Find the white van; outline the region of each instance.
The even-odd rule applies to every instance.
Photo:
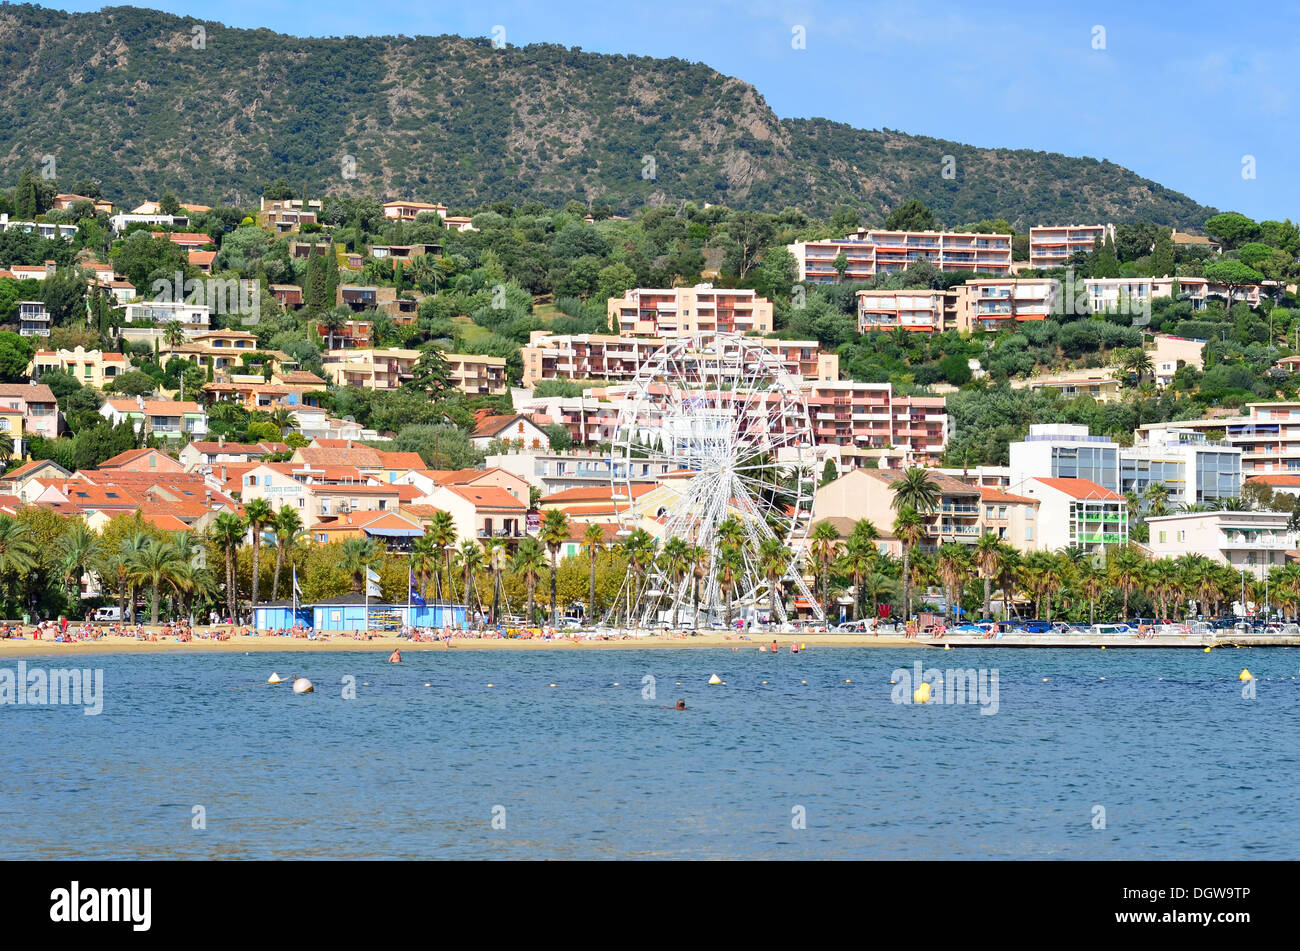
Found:
[[[116,622],[122,620],[122,611],[120,607],[100,607],[95,610],[92,618],[94,622]]]

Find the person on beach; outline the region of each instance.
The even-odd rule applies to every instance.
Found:
[[[402,658],[399,649],[395,649],[388,659],[388,663],[402,663]]]

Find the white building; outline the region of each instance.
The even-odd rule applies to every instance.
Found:
[[[1187,429],[1166,429],[1149,432],[1146,442],[1120,450],[1120,492],[1132,490],[1142,497],[1151,485],[1160,483],[1169,491],[1169,505],[1202,504],[1239,496],[1242,486],[1242,450],[1225,442],[1208,440],[1203,433]]]
[[[1155,557],[1176,557],[1186,554],[1198,554],[1262,579],[1271,567],[1285,564],[1287,552],[1298,547],[1297,533],[1288,530],[1289,513],[1262,511],[1215,511],[1196,513],[1185,513],[1147,518],[1150,535],[1149,548]]]
[[[1032,478],[1088,479],[1113,492],[1119,492],[1119,444],[1106,437],[1090,435],[1087,426],[1068,424],[1032,424],[1024,441],[1010,443],[1009,492],[1021,493],[1021,484]]]
[[[144,300],[125,304],[124,323],[129,324],[163,327],[174,321],[179,323],[186,334],[192,335],[207,331],[210,324],[210,310],[208,306],[182,302]]]
[[[1095,553],[1103,553],[1106,549],[1128,544],[1127,503],[1123,496],[1087,479],[1075,478],[1030,478],[1018,489],[1017,494],[1040,501],[1038,524],[1039,537],[1037,543],[1041,549],[1053,551],[1069,547],[1081,547]]]

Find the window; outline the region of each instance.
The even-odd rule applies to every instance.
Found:
[[[1159,540],[1161,543],[1165,543],[1167,539],[1166,537],[1167,535],[1166,531],[1159,531]]]
[[[1025,525],[1025,541],[1032,541],[1034,537],[1033,529],[1033,525]]]

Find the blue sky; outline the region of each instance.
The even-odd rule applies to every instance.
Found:
[[[489,36],[500,25],[510,45],[551,42],[598,52],[682,57],[753,83],[779,117],[822,116],[866,129],[888,128],[983,146],[1006,146],[1106,158],[1209,205],[1262,218],[1300,218],[1300,179],[1292,169],[1300,137],[1294,80],[1300,7],[1195,1],[1144,11],[1129,3],[1001,4],[978,0],[893,3],[811,0],[631,0],[523,2],[488,1],[424,8],[405,0],[311,0],[226,0],[220,4],[136,0],[136,4],[244,27],[313,36],[404,34]],[[55,3],[69,10],[97,10],[102,3]],[[793,49],[794,28],[803,27],[806,49]],[[1254,178],[1242,176],[1247,155],[1253,157]]]

